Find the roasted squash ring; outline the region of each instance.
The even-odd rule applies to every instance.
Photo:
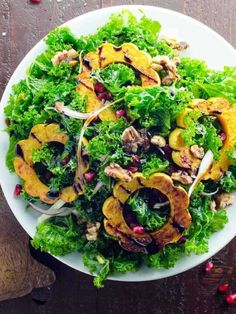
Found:
[[[159,76],[156,71],[151,68],[151,64],[152,60],[151,56],[145,52],[138,49],[134,44],[130,43],[125,43],[119,47],[117,47],[109,43],[104,43],[106,44],[101,45],[96,52],[91,52],[84,56],[83,60],[85,65],[83,65],[81,73],[78,76],[80,83],[77,88],[77,90],[83,97],[87,97],[87,106],[86,111],[89,112],[99,109],[104,105],[104,101],[99,100],[94,90],[93,81],[91,77],[91,72],[96,69],[103,68],[112,63],[124,63],[129,65],[135,68],[139,72],[143,87],[151,86],[156,85],[160,85],[160,80]],[[116,117],[114,112],[109,108],[107,108],[98,115],[102,121],[107,120],[116,121]]]
[[[207,100],[201,99],[196,99],[191,103],[189,108],[186,109],[177,117],[176,122],[178,127],[170,134],[169,139],[169,143],[170,147],[175,150],[172,153],[172,158],[175,163],[181,167],[188,168],[197,169],[200,163],[200,160],[194,157],[191,153],[189,148],[183,142],[181,135],[182,130],[187,127],[185,123],[185,117],[193,110],[199,110],[205,115],[214,115],[220,122],[224,132],[226,135],[226,139],[220,151],[220,155],[219,160],[213,162],[212,166],[206,174],[203,179],[206,180],[211,179],[216,181],[220,179],[225,171],[227,171],[231,163],[230,159],[227,156],[227,152],[232,150],[236,142],[235,128],[236,124],[236,107],[231,105],[226,99],[220,98],[211,98]],[[188,159],[188,163],[186,163],[186,159]]]
[[[124,242],[126,238],[132,239],[139,243],[147,244],[154,240],[159,249],[170,243],[176,243],[181,237],[184,230],[189,227],[191,221],[191,217],[188,211],[189,201],[188,195],[183,188],[174,186],[172,179],[168,175],[161,173],[156,173],[152,175],[147,179],[140,173],[135,173],[133,179],[128,182],[121,181],[116,184],[113,191],[113,196],[108,198],[103,205],[103,213],[105,217],[104,224],[105,229],[108,234],[115,236],[116,232],[117,232],[120,244],[124,247]],[[123,211],[124,205],[132,193],[143,188],[148,188],[157,189],[167,197],[170,203],[170,217],[163,227],[153,232],[146,232],[140,235],[134,232],[127,224],[123,216]],[[120,237],[119,234],[121,234],[125,237]]]
[[[68,140],[68,137],[65,133],[61,131],[59,125],[53,123],[51,124],[38,124],[32,128],[28,139],[19,141],[16,147],[16,153],[17,155],[14,159],[14,164],[15,172],[25,181],[24,188],[27,193],[33,197],[39,197],[41,201],[46,203],[51,204],[55,203],[58,199],[60,199],[68,203],[73,201],[79,196],[74,190],[72,186],[64,187],[60,192],[60,194],[51,196],[50,190],[48,186],[41,182],[33,168],[32,154],[34,150],[36,150],[40,148],[42,144],[53,142],[58,142],[65,145]]]

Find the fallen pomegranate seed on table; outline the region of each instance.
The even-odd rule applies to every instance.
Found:
[[[227,283],[221,283],[218,287],[218,291],[222,293],[223,293],[227,292],[229,288],[229,284]]]
[[[207,272],[211,272],[214,266],[214,264],[210,261],[208,261],[205,266],[205,271]]]
[[[226,296],[225,301],[229,304],[235,304],[236,302],[236,294],[230,294]]]
[[[40,0],[30,0],[32,4],[33,3],[38,4],[42,1]]]

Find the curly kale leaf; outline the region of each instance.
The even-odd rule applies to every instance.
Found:
[[[51,218],[41,223],[37,226],[37,230],[35,235],[31,243],[33,247],[52,254],[58,256],[63,256],[70,253],[82,248],[85,242],[82,232],[73,220],[71,216],[67,217],[61,217]]]

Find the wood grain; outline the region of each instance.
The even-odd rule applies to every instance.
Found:
[[[0,313],[10,314],[17,313],[48,313],[71,314],[76,313],[87,314],[99,313],[103,314],[110,313],[114,314],[119,313],[123,314],[130,313],[154,314],[159,313],[163,314],[194,313],[236,313],[236,306],[227,307],[223,301],[223,296],[219,296],[216,291],[218,285],[223,279],[231,283],[232,291],[236,291],[236,238],[227,247],[214,257],[216,266],[212,275],[205,275],[202,265],[177,276],[157,281],[142,283],[131,283],[107,282],[104,289],[98,290],[93,287],[92,278],[69,268],[47,255],[32,250],[33,256],[50,267],[55,271],[57,278],[48,301],[43,304],[36,303],[30,294],[22,298],[6,301],[0,303]],[[123,4],[144,4],[164,7],[184,13],[193,17],[208,25],[218,32],[232,44],[236,47],[236,0],[142,0],[130,1],[94,0],[64,0],[60,2],[53,0],[42,0],[41,5],[31,5],[28,0],[0,0],[0,62],[1,66],[0,91],[1,95],[7,82],[18,64],[28,50],[52,28],[76,16],[101,7]],[[2,195],[0,195],[0,213],[9,213],[9,209]],[[2,32],[6,32],[6,36],[2,36]]]

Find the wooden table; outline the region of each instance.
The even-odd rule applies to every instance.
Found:
[[[102,313],[125,313],[160,313],[165,314],[176,313],[236,313],[236,306],[228,307],[223,303],[222,298],[216,294],[216,289],[222,278],[230,282],[235,293],[236,291],[236,276],[235,272],[236,260],[236,238],[223,250],[215,256],[216,266],[212,275],[208,276],[203,272],[202,265],[180,275],[157,281],[142,283],[132,283],[106,282],[105,288],[99,290],[93,287],[92,278],[79,272],[75,271],[46,255],[33,251],[33,256],[45,263],[55,271],[57,279],[54,285],[46,291],[39,290],[21,298],[0,302],[0,312],[9,314],[18,313],[46,313],[67,314],[80,313],[85,314]],[[74,17],[89,11],[103,7],[121,4],[144,4],[160,6],[179,11],[191,16],[205,23],[222,35],[236,47],[236,0],[183,0],[137,1],[85,0],[42,0],[41,5],[31,5],[28,0],[0,0],[0,65],[1,69],[0,86],[0,96],[17,65],[25,55],[49,30]],[[9,213],[9,207],[1,194],[0,199],[0,214]],[[25,236],[23,231],[21,236]]]

